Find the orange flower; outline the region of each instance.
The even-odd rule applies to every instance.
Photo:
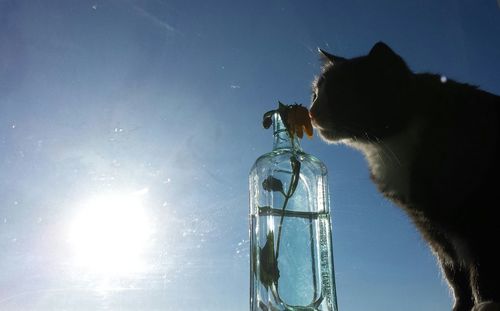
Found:
[[[288,129],[292,138],[296,134],[301,139],[305,130],[306,135],[311,139],[313,135],[313,129],[308,109],[304,106],[297,104],[287,106],[286,121],[285,121]]]
[[[263,127],[267,129],[271,126],[272,122],[272,115],[277,112],[285,124],[291,138],[293,138],[296,134],[299,138],[303,138],[304,130],[308,138],[312,138],[313,134],[313,129],[308,109],[300,104],[286,105],[278,101],[279,105],[278,109],[269,111],[264,114],[263,119]]]

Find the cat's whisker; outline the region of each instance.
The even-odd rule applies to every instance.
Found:
[[[386,160],[385,162],[386,156],[385,158],[383,154],[385,154],[384,150],[379,148],[374,148],[376,156],[377,156],[379,160],[385,167],[386,164]]]
[[[384,158],[387,159],[391,159],[398,163],[401,167],[402,163],[400,159],[394,151],[382,140],[375,135],[371,135],[366,131],[365,130],[365,135],[368,141],[371,143],[378,145],[381,148],[377,148],[378,152],[378,153],[383,152],[384,156],[385,157],[382,157],[379,153],[379,157],[381,160]]]
[[[377,139],[377,140],[379,144],[382,148],[382,150],[385,150],[387,155],[391,156],[398,164],[398,165],[402,166],[402,163],[400,159],[397,155],[384,141]]]

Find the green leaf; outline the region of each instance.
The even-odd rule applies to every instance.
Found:
[[[267,129],[272,125],[272,119],[270,118],[264,118],[263,121],[263,126],[266,130]]]
[[[274,231],[270,231],[267,236],[266,243],[263,248],[260,248],[259,256],[260,266],[260,278],[261,282],[266,288],[271,287],[273,283],[277,283],[280,275],[279,274],[278,263],[275,255],[274,246]]]
[[[272,116],[276,111],[277,110],[272,110],[267,112],[266,112],[263,117],[263,126],[266,130],[267,129],[271,126],[272,122]]]
[[[275,192],[279,192],[283,193],[283,186],[282,181],[272,176],[268,176],[262,183],[264,190],[271,192],[271,191]]]

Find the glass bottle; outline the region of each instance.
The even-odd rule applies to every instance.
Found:
[[[250,311],[263,310],[309,310],[338,311],[335,287],[327,174],[326,166],[315,157],[304,152],[300,147],[299,140],[295,135],[291,138],[279,114],[275,112],[272,117],[273,123],[274,145],[272,151],[259,157],[254,164],[249,175],[250,207]]]

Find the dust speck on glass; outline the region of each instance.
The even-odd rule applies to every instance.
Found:
[[[299,140],[302,135],[302,128],[306,129],[307,136],[312,136],[307,127],[307,123],[296,117],[302,106],[296,105],[287,106],[280,103],[279,109],[265,113],[263,125],[267,128],[273,125],[274,144],[272,151],[259,157],[251,169],[249,177],[250,203],[250,250],[250,310],[319,310],[338,311],[334,276],[330,210],[326,167],[320,160],[302,150]],[[301,119],[309,120],[307,116]]]

